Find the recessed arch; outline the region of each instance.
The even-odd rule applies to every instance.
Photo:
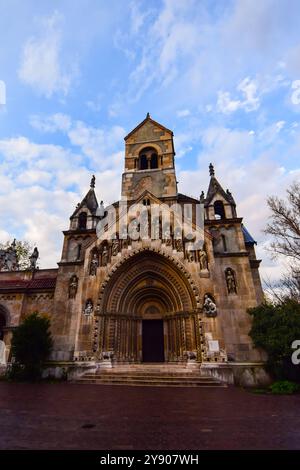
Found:
[[[166,314],[185,311],[193,311],[198,307],[197,298],[197,288],[187,276],[181,263],[175,264],[171,257],[166,257],[161,253],[148,249],[139,251],[139,250],[114,269],[110,276],[104,283],[100,292],[99,299],[99,309],[101,313],[128,314],[139,316],[145,312],[148,307],[155,304],[157,308],[161,310],[161,315]]]
[[[0,340],[3,340],[4,336],[4,330],[10,323],[10,317],[9,312],[6,307],[5,307],[2,305],[0,305]]]

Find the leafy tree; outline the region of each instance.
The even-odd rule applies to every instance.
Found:
[[[267,369],[272,374],[275,379],[283,379],[296,380],[300,381],[300,366],[292,365],[291,358],[293,352],[291,345],[295,339],[300,339],[300,304],[291,298],[283,302],[275,304],[266,303],[254,308],[247,310],[253,317],[252,327],[249,333],[256,347],[264,349],[268,353]]]
[[[50,331],[50,321],[48,317],[42,316],[35,312],[26,317],[24,321],[14,330],[12,340],[12,353],[14,360],[12,371],[12,378],[17,378],[27,380],[36,380],[40,378],[44,361],[48,358],[51,352],[53,344]]]
[[[30,267],[30,262],[29,258],[33,250],[33,246],[27,241],[17,241],[16,239],[16,244],[15,248],[17,253],[18,259],[19,269],[24,270],[22,269],[26,269]],[[11,246],[11,242],[7,241],[7,242],[3,244],[0,243],[0,249],[5,249],[5,250]]]

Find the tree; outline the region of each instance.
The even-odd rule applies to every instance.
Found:
[[[33,246],[27,241],[18,241],[16,240],[15,244],[16,242],[15,248],[17,253],[19,268],[20,270],[26,269],[30,267],[30,261],[29,257],[33,250]],[[6,243],[0,243],[0,249],[5,249],[5,250],[11,246],[11,242],[7,241]]]
[[[275,304],[270,303],[266,303],[254,308],[247,310],[253,317],[252,327],[249,334],[251,337],[255,346],[263,349],[268,353],[267,369],[275,379],[287,379],[300,381],[300,366],[293,365],[291,361],[293,350],[291,346],[295,339],[300,339],[300,304],[293,299],[288,299],[283,302]]]
[[[265,233],[274,236],[275,239],[271,245],[271,248],[275,255],[284,255],[294,261],[300,262],[300,183],[293,183],[287,191],[287,201],[278,198],[274,196],[269,197],[267,201],[268,205],[272,212],[271,216],[272,222],[268,224]]]
[[[36,380],[40,378],[44,361],[48,358],[51,352],[53,344],[50,331],[50,321],[48,317],[42,316],[35,312],[26,317],[24,321],[14,330],[12,340],[12,353],[14,360],[12,371],[12,377],[27,380]]]
[[[273,237],[273,241],[271,244],[272,257],[285,256],[289,262],[289,269],[280,281],[279,286],[281,289],[277,290],[275,297],[284,301],[287,298],[293,298],[300,301],[300,184],[295,181],[287,191],[287,199],[284,200],[274,196],[269,197],[267,201],[269,207],[271,211],[271,221],[265,229],[265,233]]]

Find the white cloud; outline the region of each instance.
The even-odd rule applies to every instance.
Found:
[[[260,101],[258,96],[256,96],[258,90],[258,86],[257,81],[246,77],[237,85],[237,91],[242,93],[243,97],[240,99],[232,99],[229,92],[219,91],[218,94],[217,107],[219,111],[225,114],[229,114],[238,110],[239,109],[243,109],[247,112],[254,111],[258,109],[260,105]]]
[[[0,235],[4,240],[10,238],[16,233],[39,247],[41,258],[40,267],[55,267],[60,258],[62,243],[61,230],[68,228],[70,215],[88,190],[92,173],[96,174],[96,192],[99,199],[111,204],[120,197],[121,174],[123,167],[123,138],[126,130],[118,126],[107,128],[94,128],[80,121],[72,122],[66,115],[54,115],[50,116],[34,116],[30,122],[43,131],[52,132],[56,129],[62,131],[70,141],[66,148],[58,145],[36,143],[23,136],[0,140],[0,218],[5,224],[0,230]],[[78,146],[78,153],[71,152],[70,146]],[[8,236],[7,226],[11,235]]]
[[[218,94],[217,106],[219,111],[225,114],[231,113],[236,111],[237,110],[241,107],[241,101],[239,100],[232,100],[230,96],[230,93],[228,92],[219,91]]]
[[[291,100],[292,104],[297,105],[299,105],[300,103],[300,80],[294,80],[292,83],[291,87],[293,91],[291,96]]]
[[[59,131],[68,131],[71,126],[71,119],[68,115],[60,113],[56,113],[50,116],[32,115],[30,117],[30,123],[32,127],[40,131],[53,133]]]
[[[177,111],[177,115],[180,119],[182,117],[186,117],[190,115],[191,114],[190,110],[186,109],[181,109],[183,110],[179,110]]]
[[[269,128],[262,131],[260,135],[251,134],[247,131],[232,130],[220,127],[214,127],[202,130],[202,148],[198,163],[198,169],[177,171],[180,191],[198,198],[202,190],[207,191],[209,178],[208,167],[210,161],[214,163],[217,178],[225,189],[229,188],[233,195],[237,204],[238,216],[244,217],[244,223],[254,237],[258,242],[258,257],[263,259],[261,270],[262,276],[275,280],[280,277],[285,268],[283,260],[271,261],[269,253],[264,248],[270,243],[270,239],[264,235],[262,231],[266,226],[270,213],[266,202],[267,197],[274,194],[280,197],[285,197],[285,191],[295,179],[299,178],[300,168],[294,171],[289,171],[276,161],[276,154],[281,152],[278,146],[278,134],[284,125],[284,121],[279,121],[273,124],[271,133]],[[268,152],[263,149],[259,150],[262,141],[268,146],[271,142],[264,142],[268,133],[273,135],[272,145]],[[299,150],[300,141],[294,138]],[[293,154],[297,154],[296,146]]]
[[[75,65],[69,67],[65,66],[66,60],[61,58],[62,48],[62,31],[60,25],[62,21],[62,17],[56,12],[51,16],[40,21],[40,33],[29,38],[25,44],[22,53],[21,64],[19,70],[19,76],[22,81],[33,88],[37,92],[49,98],[56,93],[68,94],[73,80],[77,72]]]

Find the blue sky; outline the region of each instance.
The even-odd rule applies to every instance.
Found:
[[[248,228],[259,242],[258,255],[264,259],[262,272],[264,277],[277,278],[283,263],[271,261],[265,250],[270,243],[262,232],[269,216],[265,198],[272,194],[284,195],[285,189],[300,176],[300,2],[296,0],[233,1],[167,0],[140,1],[110,0],[43,1],[23,0],[0,0],[0,79],[6,86],[6,97],[0,98],[0,241],[14,238],[26,239],[40,246],[40,267],[55,267],[60,255],[62,244],[61,230],[68,228],[68,219],[76,204],[88,190],[91,173],[97,174],[97,197],[109,203],[119,199],[125,135],[143,119],[149,110],[152,117],[174,131],[175,139],[177,176],[180,191],[197,197],[208,185],[208,163],[213,161],[219,181],[231,190],[238,204],[238,214],[243,217]]]

